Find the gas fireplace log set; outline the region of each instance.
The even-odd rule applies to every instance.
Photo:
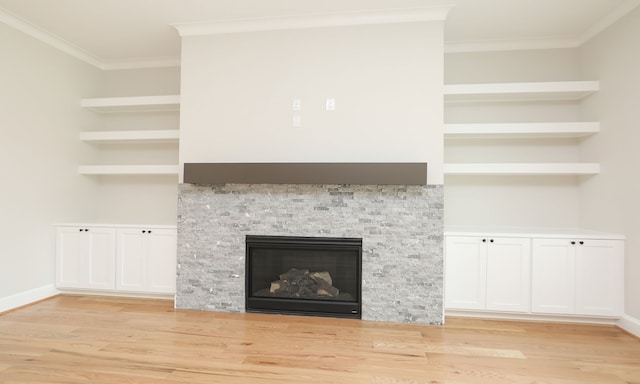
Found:
[[[269,291],[270,294],[300,297],[305,297],[328,296],[334,297],[339,294],[339,290],[331,285],[332,281],[329,272],[316,272],[310,273],[309,270],[300,270],[293,268],[287,272],[279,276],[280,280],[272,282]]]
[[[296,298],[315,299],[324,300],[329,299],[349,301],[354,301],[354,297],[347,293],[340,293],[339,289],[332,285],[332,279],[330,273],[326,271],[320,272],[311,272],[307,269],[301,270],[293,268],[278,277],[281,279],[271,282],[270,289],[263,289],[255,293],[255,296],[266,297],[275,297]]]
[[[362,240],[346,238],[287,237],[271,236],[247,236],[246,309],[250,312],[267,312],[289,314],[361,318],[361,284]]]

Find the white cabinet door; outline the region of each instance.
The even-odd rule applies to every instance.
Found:
[[[568,239],[534,239],[532,249],[532,312],[554,314],[573,314],[575,310],[575,241]]]
[[[163,293],[175,293],[176,243],[176,231],[168,229],[127,228],[118,230],[117,285],[117,290],[140,292]]]
[[[620,316],[623,312],[624,282],[624,272],[623,268],[624,262],[624,245],[622,241],[608,240],[586,240],[577,242],[576,249],[575,281],[576,291],[575,301],[577,314],[603,316]]]
[[[534,239],[532,260],[532,311],[538,313],[583,315],[616,317],[623,313],[624,283],[624,243],[620,240],[562,239]]]
[[[486,310],[522,312],[528,312],[530,308],[530,267],[531,243],[529,238],[495,238],[489,237],[487,242],[486,283]]]
[[[445,241],[445,307],[451,309],[485,309],[486,301],[486,239],[481,237],[467,236],[446,236]]]
[[[103,290],[113,290],[115,286],[115,229],[99,227],[56,227],[56,286],[60,288],[69,288]]]
[[[86,256],[86,246],[83,237],[84,233],[80,232],[80,228],[70,227],[58,227],[56,230],[56,286],[59,288],[83,288],[85,284],[87,274],[84,271],[84,262],[83,260]]]
[[[120,290],[143,292],[146,287],[146,270],[147,266],[146,253],[146,229],[144,235],[141,229],[136,228],[134,229],[118,229],[117,236],[118,251],[117,252],[117,265],[116,288]]]
[[[116,231],[112,228],[89,228],[88,234],[89,250],[89,255],[88,259],[89,263],[89,275],[88,288],[95,289],[111,290],[115,289],[115,241]]]
[[[148,236],[148,246],[147,251],[148,263],[147,267],[148,271],[148,290],[153,292],[162,293],[176,293],[177,239],[177,235],[176,230],[169,230],[165,229],[159,230],[154,229]]]

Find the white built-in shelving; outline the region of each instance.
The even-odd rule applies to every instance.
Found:
[[[449,163],[444,165],[444,173],[448,175],[593,175],[600,173],[600,165],[597,163]]]
[[[135,113],[177,113],[180,108],[180,95],[160,95],[158,96],[112,97],[104,98],[89,98],[81,100],[81,106],[86,109],[98,113],[120,114]],[[142,145],[139,150],[145,150],[147,144],[177,144],[179,140],[179,129],[173,129],[155,130],[141,129],[140,130],[98,131],[85,131],[80,133],[79,139],[84,142],[101,145],[125,144],[136,145]],[[86,175],[178,175],[178,164],[129,164],[125,165],[79,165],[79,173]]]
[[[512,138],[577,138],[592,135],[599,132],[600,128],[600,122],[550,122],[548,123],[483,123],[461,124],[445,124],[444,131],[445,139],[481,139],[485,138],[489,139]]]
[[[86,109],[101,113],[115,113],[138,112],[173,111],[178,111],[180,107],[180,95],[159,95],[157,96],[145,96],[123,97],[93,98],[86,98],[81,100],[81,106]]]
[[[577,102],[599,90],[599,81],[568,81],[564,82],[532,82],[508,83],[464,84],[444,85],[444,103],[451,105],[462,103],[486,103],[497,104],[515,102],[562,101],[573,101]],[[447,141],[454,139],[470,139],[477,140],[478,145],[482,145],[483,139],[530,139],[547,138],[551,139],[570,138],[580,138],[598,133],[600,129],[599,122],[534,122],[445,124],[444,136]],[[444,175],[595,175],[601,171],[598,163],[560,163],[543,161],[539,163],[447,163],[444,167]]]
[[[84,165],[79,167],[79,173],[86,175],[178,175],[178,165]]]
[[[567,81],[563,82],[529,82],[507,83],[463,84],[444,85],[444,99],[446,103],[459,102],[498,102],[521,101],[562,100],[579,100],[599,90],[599,81]]]
[[[80,140],[83,141],[101,144],[146,143],[177,143],[179,138],[179,130],[139,130],[135,131],[86,131],[80,133]]]

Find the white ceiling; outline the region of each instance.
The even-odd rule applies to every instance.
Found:
[[[54,0],[0,0],[0,21],[9,24],[102,68],[115,68],[156,65],[174,65],[180,61],[180,36],[170,24],[284,16],[325,14],[376,10],[454,5],[445,23],[445,38],[447,50],[451,52],[459,51],[527,48],[573,47],[578,46],[622,17],[640,4],[640,0]]]

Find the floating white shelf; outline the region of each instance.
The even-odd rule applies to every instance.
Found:
[[[104,144],[133,143],[177,143],[179,138],[179,130],[141,130],[137,131],[89,131],[80,133],[80,140],[83,141]]]
[[[505,83],[467,84],[453,84],[444,86],[444,94],[445,102],[488,102],[553,100],[579,100],[599,90],[599,81],[564,81],[562,82],[539,82]]]
[[[563,137],[574,138],[591,135],[599,132],[600,128],[600,122],[551,122],[547,123],[499,123],[445,124],[444,133],[446,139],[487,138],[561,138]]]
[[[180,108],[180,95],[162,95],[158,96],[146,96],[124,97],[94,98],[86,98],[81,100],[81,106],[96,112],[105,113],[140,112],[173,111],[178,111]]]
[[[444,174],[447,175],[594,175],[600,173],[600,165],[597,163],[450,163],[444,165]]]
[[[179,165],[85,165],[83,166],[79,166],[79,173],[85,175],[178,175],[179,169]]]

